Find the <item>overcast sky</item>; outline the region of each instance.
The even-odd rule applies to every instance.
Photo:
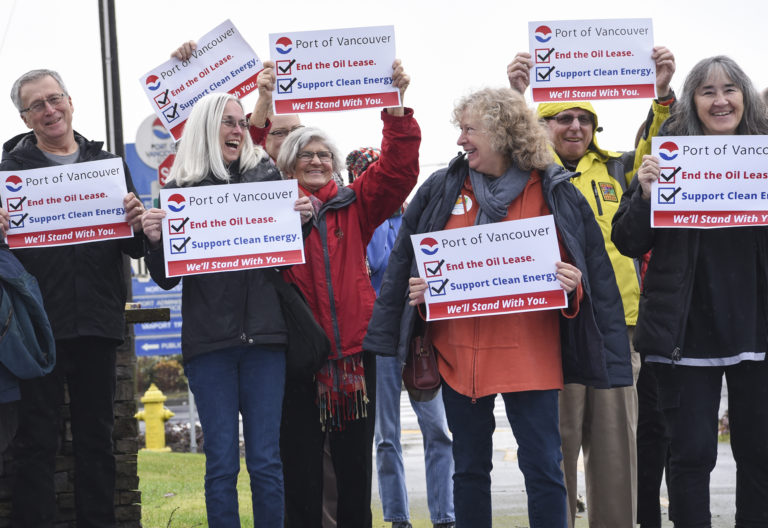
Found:
[[[725,53],[738,61],[760,89],[768,85],[766,30],[768,3],[761,1],[735,0],[720,2],[697,0],[626,2],[606,1],[468,1],[428,0],[352,1],[282,0],[276,1],[118,0],[116,12],[125,142],[133,142],[139,123],[153,112],[138,82],[139,77],[165,60],[182,41],[198,38],[226,19],[231,19],[262,60],[270,59],[266,41],[270,32],[281,32],[394,24],[397,51],[413,81],[404,102],[414,108],[423,132],[421,152],[422,176],[445,164],[458,150],[456,129],[449,123],[453,103],[461,96],[484,86],[507,86],[505,67],[517,51],[528,49],[527,21],[611,18],[653,18],[655,43],[669,47],[677,58],[677,72],[671,84],[678,92],[690,67],[703,57]],[[60,71],[74,102],[74,128],[90,139],[105,139],[98,2],[94,0],[1,0],[0,15],[0,141],[26,130],[9,98],[11,83],[21,74],[32,68],[50,68]],[[379,146],[381,125],[376,109],[324,114],[304,114],[303,121],[328,130],[343,152],[362,146]],[[604,130],[599,144],[613,150],[630,149],[637,127],[646,115],[650,100],[597,102],[596,107]],[[256,94],[243,100],[247,109],[254,105]]]

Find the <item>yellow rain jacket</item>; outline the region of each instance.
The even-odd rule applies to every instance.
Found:
[[[645,132],[635,151],[622,153],[605,150],[599,147],[595,136],[598,126],[598,117],[590,102],[541,103],[538,107],[538,115],[542,118],[551,117],[567,109],[576,108],[583,109],[593,114],[595,123],[592,141],[587,152],[580,160],[575,170],[577,175],[570,180],[576,186],[586,198],[593,210],[597,221],[602,231],[606,249],[612,263],[623,302],[626,324],[632,326],[637,323],[640,287],[637,268],[633,259],[621,255],[611,240],[612,219],[618,208],[622,195],[640,164],[644,155],[651,153],[651,138],[657,134],[662,124],[669,117],[670,107],[654,101],[646,122]],[[564,165],[555,152],[555,160],[559,165]]]

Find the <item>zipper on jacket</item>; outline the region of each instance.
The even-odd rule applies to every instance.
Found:
[[[681,358],[681,351],[679,346],[677,346],[673,349],[671,357],[673,363],[673,367]]]
[[[597,185],[593,179],[591,182],[592,189],[596,200],[597,209],[598,211],[598,215],[602,216],[603,214],[600,197],[597,189]]]

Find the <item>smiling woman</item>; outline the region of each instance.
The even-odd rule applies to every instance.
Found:
[[[563,388],[564,375],[572,381],[609,386],[605,357],[629,357],[620,297],[600,232],[590,208],[569,180],[574,174],[553,163],[546,131],[519,93],[510,89],[484,89],[463,98],[454,109],[453,120],[459,127],[458,143],[465,151],[422,184],[405,212],[363,347],[386,356],[397,350],[403,362],[418,315],[415,306],[425,301],[426,280],[410,276],[415,266],[411,235],[528,218],[552,214],[559,236],[561,261],[535,279],[559,282],[571,302],[567,309],[504,314],[492,317],[468,317],[429,322],[443,384],[442,393],[448,424],[453,436],[455,525],[488,528],[492,525],[491,474],[494,399],[500,392],[518,445],[519,465],[525,477],[531,528],[567,528],[566,493],[560,464],[562,459],[558,417],[558,391]],[[451,285],[466,290],[490,286],[488,279]],[[510,228],[508,239],[534,234]],[[513,281],[497,277],[494,281],[510,285]],[[585,336],[578,344],[572,336]]]
[[[328,134],[316,128],[297,128],[285,137],[276,162],[285,177],[297,179],[300,191],[310,197],[315,213],[311,231],[305,242],[306,264],[295,266],[283,274],[285,278],[299,287],[331,343],[331,355],[314,377],[287,380],[286,384],[281,433],[281,453],[284,464],[287,528],[301,528],[320,525],[322,516],[323,446],[327,437],[335,472],[338,501],[336,515],[340,526],[371,526],[371,476],[376,373],[374,356],[361,347],[375,298],[365,259],[366,247],[375,229],[399,208],[417,180],[419,169],[418,158],[421,135],[412,110],[396,106],[381,113],[384,126],[380,158],[348,186],[340,187],[333,176],[342,170],[343,159]],[[410,80],[397,59],[393,65],[392,79],[402,96]]]
[[[206,469],[206,504],[209,527],[240,526],[235,482],[239,471],[238,418],[241,414],[246,454],[246,464],[250,477],[253,514],[264,528],[282,528],[284,515],[282,470],[279,453],[279,432],[285,373],[286,326],[280,311],[274,308],[279,305],[270,269],[230,270],[231,265],[213,265],[213,270],[226,272],[188,276],[184,278],[182,345],[185,372],[196,401],[205,439]],[[166,188],[215,185],[277,180],[281,177],[264,151],[251,142],[241,101],[229,94],[213,94],[202,98],[190,114]],[[146,260],[152,279],[165,290],[178,284],[179,278],[166,278],[160,227],[166,216],[165,210],[151,209],[144,214],[142,221],[149,244]],[[246,194],[232,191],[238,201],[264,198],[261,194]],[[296,201],[295,208],[309,212],[309,200],[305,197]],[[230,240],[221,239],[202,249],[230,245]],[[235,245],[250,241],[237,236],[233,241]],[[261,222],[256,218],[249,218],[248,223]]]
[[[768,415],[766,411],[768,368],[768,226],[706,229],[651,229],[650,224],[651,185],[660,178],[659,158],[646,156],[635,180],[623,197],[614,221],[612,239],[622,254],[637,258],[652,251],[646,274],[635,336],[635,347],[658,380],[659,402],[663,402],[666,433],[670,438],[669,496],[675,510],[675,522],[687,526],[711,526],[709,478],[717,459],[718,412],[723,375],[728,383],[728,411],[731,418],[732,449],[736,463],[736,526],[764,526],[768,513]],[[689,72],[681,95],[660,135],[768,135],[767,109],[748,77],[733,60],[723,55],[702,60]],[[731,162],[737,163],[737,153],[732,152]]]

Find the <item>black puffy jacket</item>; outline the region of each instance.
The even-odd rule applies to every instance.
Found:
[[[621,253],[629,257],[640,258],[649,251],[653,251],[645,276],[639,304],[639,316],[634,335],[635,349],[643,355],[658,355],[677,361],[681,359],[685,342],[685,331],[691,302],[701,230],[696,229],[674,228],[651,228],[650,215],[651,201],[644,199],[636,176],[622,198],[619,209],[613,219],[612,240]],[[762,284],[763,294],[768,296],[768,227],[762,228],[758,240],[758,254],[764,274]],[[763,304],[768,307],[768,298]]]

